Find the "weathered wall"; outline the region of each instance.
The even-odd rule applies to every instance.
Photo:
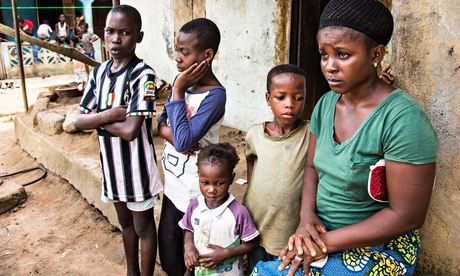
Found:
[[[460,86],[460,1],[454,0],[420,0],[418,1],[393,1],[393,13],[395,17],[396,27],[393,37],[392,57],[395,73],[399,81],[399,85],[415,97],[429,115],[436,130],[440,141],[437,168],[436,183],[428,216],[422,232],[422,254],[418,269],[421,275],[460,275],[460,255],[458,248],[460,241],[460,110],[460,94],[458,90]]]
[[[273,65],[287,61],[287,53],[290,13],[290,1],[260,0],[207,0],[204,4],[206,17],[212,20],[219,26],[222,38],[218,54],[213,64],[214,71],[221,82],[227,89],[227,103],[224,124],[236,128],[245,130],[254,123],[270,119],[271,113],[266,104],[264,99],[266,75]],[[183,18],[174,18],[180,13],[173,13],[174,9],[179,7],[171,0],[158,0],[155,4],[156,9],[146,8],[152,5],[151,1],[145,0],[127,0],[120,3],[133,5],[139,9],[143,20],[144,41],[137,47],[137,54],[148,62],[155,70],[160,78],[171,81],[177,73],[174,58],[174,29],[178,22],[185,22]],[[202,1],[197,1],[197,5],[203,5]],[[189,11],[185,11],[181,16],[185,16]]]

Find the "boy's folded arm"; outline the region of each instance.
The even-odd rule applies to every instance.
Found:
[[[187,116],[186,105],[184,100],[173,100],[165,105],[170,123],[174,147],[179,152],[184,152],[192,148],[200,141],[213,125],[223,117],[225,110],[226,97],[225,92],[219,89],[211,91],[207,97],[202,101],[195,115],[193,115],[188,121]]]
[[[119,137],[125,140],[130,141],[134,140],[138,135],[142,124],[145,117],[141,116],[128,116],[125,121],[121,122],[117,122],[103,125],[102,127],[107,131],[114,135]]]
[[[79,114],[75,123],[75,128],[82,130],[95,129],[100,127],[103,125],[120,121],[124,121],[126,117],[126,106],[119,106],[102,112],[94,113],[89,113],[91,111],[81,106],[82,109],[86,111],[84,113],[81,109]]]
[[[82,130],[96,129],[97,128],[104,124],[108,123],[108,122],[103,114],[104,113],[85,113],[81,111],[77,118],[75,122],[75,128]]]

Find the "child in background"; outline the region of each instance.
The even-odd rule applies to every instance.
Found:
[[[98,129],[102,172],[102,201],[114,204],[121,227],[127,266],[127,275],[153,275],[156,256],[156,230],[153,212],[153,198],[161,192],[162,185],[158,171],[150,130],[155,108],[154,98],[150,96],[155,93],[155,72],[135,55],[136,43],[140,43],[143,37],[141,17],[136,9],[127,5],[120,5],[111,9],[107,17],[104,36],[106,45],[110,52],[112,59],[94,68],[80,104],[80,109],[84,114],[78,116],[75,127],[79,129]],[[140,269],[139,266],[139,242],[140,246]]]
[[[273,121],[256,124],[248,130],[246,138],[246,152],[248,187],[243,202],[248,209],[260,233],[260,245],[254,250],[248,253],[248,268],[250,272],[258,261],[266,261],[273,260],[285,245],[291,235],[295,232],[299,222],[299,215],[300,209],[304,166],[309,140],[309,123],[301,118],[306,96],[306,81],[305,72],[300,67],[289,64],[275,66],[269,72],[267,78],[267,86],[266,101],[273,113],[274,117]]]
[[[44,20],[43,19],[42,24],[40,24],[37,30],[37,34],[38,38],[45,41],[49,41],[51,36],[52,31],[53,32],[50,26],[49,27],[49,22],[48,20]]]
[[[81,36],[80,43],[85,55],[93,59],[95,59],[95,50],[93,45],[93,41],[94,42],[100,38],[96,35],[92,33],[88,32],[88,25],[87,23],[83,23],[81,27]]]
[[[184,237],[184,256],[186,267],[190,270],[195,270],[195,275],[243,275],[242,263],[240,257],[253,249],[257,246],[258,232],[246,208],[238,202],[229,192],[229,188],[235,177],[234,169],[239,159],[234,147],[227,143],[222,144],[213,144],[206,147],[199,153],[197,163],[201,195],[191,201],[183,218],[179,223],[180,227],[185,230]]]
[[[164,151],[162,161],[165,178],[164,190],[159,228],[159,253],[163,270],[170,276],[177,275],[183,276],[186,271],[183,256],[183,230],[179,227],[178,223],[182,218],[191,200],[199,195],[199,187],[195,151],[200,148],[212,143],[217,143],[219,139],[219,129],[225,112],[226,92],[212,71],[212,62],[217,52],[220,40],[220,33],[218,27],[210,19],[199,18],[186,23],[180,30],[177,36],[175,46],[177,67],[180,73],[173,83],[173,88],[162,114],[158,120],[159,135],[165,139]]]
[[[66,19],[64,14],[60,14],[59,17],[59,22],[57,22],[55,26],[55,30],[56,42],[61,45],[62,44],[66,43],[67,44],[73,44],[70,39],[70,33],[68,24],[66,23]]]
[[[24,19],[22,16],[18,15],[17,18],[19,23],[19,27],[20,31],[21,31],[30,36],[34,35],[33,34],[33,30],[34,26],[32,21],[27,19]]]
[[[72,60],[72,61],[74,69],[75,82],[77,83],[77,88],[79,91],[83,91],[83,90],[86,86],[87,78],[88,80],[88,75],[86,65],[82,62],[78,61],[75,59]]]

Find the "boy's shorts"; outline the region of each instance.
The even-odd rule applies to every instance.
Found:
[[[126,202],[126,205],[129,210],[137,212],[142,212],[150,209],[153,208],[154,199],[153,197],[151,198],[141,202]],[[121,201],[119,201],[110,199],[102,194],[101,196],[101,200],[106,203],[116,203]]]

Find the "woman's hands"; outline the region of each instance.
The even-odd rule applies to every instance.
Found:
[[[287,245],[282,250],[279,257],[282,261],[282,262],[279,268],[280,271],[284,270],[289,264],[291,266],[287,275],[293,275],[303,262],[304,273],[308,274],[311,263],[315,260],[320,259],[327,255],[327,247],[321,238],[321,234],[326,233],[327,229],[318,217],[314,214],[309,214],[300,224],[295,234],[290,237]]]
[[[308,249],[309,253],[314,257],[321,252],[325,253],[327,252],[327,248],[325,244],[320,237],[320,234],[326,233],[327,229],[317,215],[313,213],[305,215],[303,220],[300,223],[294,235],[292,235],[288,241],[288,247],[289,251],[293,250],[297,250],[297,255],[302,255],[303,253],[304,247]],[[318,251],[317,249],[321,249]]]

